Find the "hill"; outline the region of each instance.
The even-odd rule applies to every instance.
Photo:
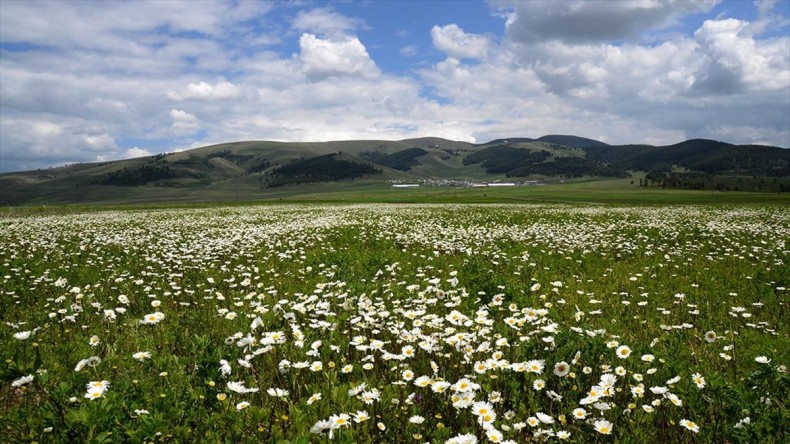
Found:
[[[555,180],[628,177],[646,187],[775,191],[790,191],[790,150],[777,147],[732,144],[697,138],[669,146],[633,145],[611,145],[595,140],[569,135],[549,135],[538,138],[507,138],[476,144],[429,137],[396,141],[359,140],[304,143],[293,142],[249,141],[227,143],[178,152],[118,161],[71,165],[41,170],[0,174],[0,205],[38,205],[43,204],[155,202],[268,198],[306,193],[312,183],[332,184],[323,188],[340,190],[360,181],[387,188],[387,182],[454,184],[522,180]]]

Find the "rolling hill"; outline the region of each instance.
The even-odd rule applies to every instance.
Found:
[[[634,145],[609,145],[599,141],[571,135],[548,135],[536,139],[524,138],[497,139],[483,144],[474,144],[429,137],[396,141],[366,140],[302,143],[294,142],[248,141],[227,143],[178,152],[118,161],[71,165],[41,170],[0,174],[0,205],[38,205],[43,204],[155,202],[268,198],[299,193],[300,188],[322,183],[324,189],[341,189],[352,184],[369,183],[384,187],[389,182],[416,183],[422,181],[484,181],[545,180],[584,178],[632,178],[644,186],[773,191],[790,191],[790,150],[778,147],[737,145],[702,139],[695,139],[668,146]]]

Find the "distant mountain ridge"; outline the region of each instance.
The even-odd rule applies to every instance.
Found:
[[[592,139],[570,135],[547,135],[539,138],[504,138],[478,144],[428,137],[396,141],[376,140],[358,140],[302,143],[297,142],[247,141],[207,146],[186,151],[118,161],[71,165],[41,170],[0,174],[0,205],[118,201],[176,200],[208,197],[218,199],[238,197],[240,193],[267,193],[271,189],[315,183],[342,183],[360,180],[412,182],[430,179],[466,179],[478,181],[588,177],[630,177],[638,171],[640,185],[700,188],[711,187],[718,177],[747,178],[790,178],[790,149],[756,145],[737,145],[705,139],[694,139],[667,146],[636,145],[612,145]]]

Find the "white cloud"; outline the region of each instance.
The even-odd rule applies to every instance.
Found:
[[[695,34],[695,38],[699,46],[697,54],[704,63],[697,75],[694,88],[703,93],[726,94],[738,92],[744,89],[769,91],[770,90],[780,91],[787,88],[790,77],[790,40],[784,39],[767,41],[758,44],[748,31],[749,23],[737,19],[707,20]]]
[[[185,88],[180,91],[174,91],[168,92],[167,96],[173,100],[180,101],[192,99],[203,100],[214,100],[233,99],[241,96],[240,90],[232,83],[225,81],[221,81],[213,85],[202,81],[198,83],[189,83]]]
[[[124,159],[132,158],[145,157],[153,155],[153,153],[147,149],[136,147],[128,149],[120,156]]]
[[[334,11],[330,8],[318,8],[308,11],[300,11],[293,19],[291,23],[292,28],[297,31],[332,36],[342,36],[363,26],[363,21],[343,15]]]
[[[304,73],[312,80],[319,80],[333,76],[353,75],[368,79],[378,77],[379,70],[374,62],[370,57],[365,47],[357,37],[346,36],[339,40],[321,39],[312,34],[306,33],[299,38],[300,52],[299,57],[303,64]]]
[[[199,120],[195,115],[179,109],[173,109],[169,112],[173,122],[171,127],[178,133],[184,133],[188,134],[196,131],[201,128]]]
[[[449,24],[442,27],[438,26],[434,26],[431,31],[431,36],[435,48],[446,53],[451,57],[459,59],[467,58],[476,59],[482,59],[486,57],[490,43],[490,39],[485,36],[469,33],[467,33],[456,24]]]

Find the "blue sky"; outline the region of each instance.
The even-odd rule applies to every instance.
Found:
[[[634,143],[671,144],[690,138],[702,137],[732,142],[790,146],[790,1],[658,1],[354,1],[342,2],[148,1],[100,2],[3,0],[0,4],[0,171],[34,169],[69,163],[112,160],[241,140],[317,141],[355,139],[397,139],[431,136],[474,142],[511,137],[538,137],[548,134],[573,134],[616,144]]]

